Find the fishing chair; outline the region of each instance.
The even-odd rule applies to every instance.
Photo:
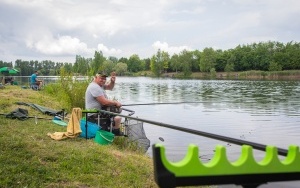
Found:
[[[96,124],[103,130],[111,132],[114,124],[114,116],[106,114],[104,114],[96,110],[89,110],[91,111],[84,110],[83,113],[84,113],[86,117],[86,121],[88,121],[92,123]],[[89,114],[93,114],[89,116],[86,115]]]
[[[114,117],[117,115],[113,115],[106,113],[101,112],[97,110],[83,110],[82,113],[85,114],[86,123],[85,127],[86,133],[86,140],[87,138],[87,131],[88,121],[97,124],[103,131],[113,132],[113,128],[115,123],[114,121]],[[121,113],[123,109],[111,106],[106,106],[101,109],[110,112],[117,113]],[[92,115],[88,117],[88,114],[92,114]],[[121,135],[117,135],[115,136],[119,136]]]
[[[114,123],[114,117],[116,117],[111,115],[100,113],[98,113],[97,116],[98,116],[97,119],[98,120],[97,123],[100,128],[101,126],[101,129],[109,132],[112,132],[115,121]]]

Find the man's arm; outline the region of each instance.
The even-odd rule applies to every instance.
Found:
[[[120,102],[112,100],[107,99],[102,95],[103,96],[99,96],[96,98],[99,103],[103,106],[113,106],[120,107],[122,106]]]
[[[110,82],[104,85],[104,89],[107,90],[112,90],[114,87],[116,78],[116,74],[117,73],[113,72],[111,74]]]

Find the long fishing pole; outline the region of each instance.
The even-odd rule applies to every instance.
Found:
[[[32,116],[26,116],[24,119],[34,118],[39,119],[52,120],[53,118],[42,117]],[[9,114],[0,113],[0,115],[4,115],[5,116]],[[14,118],[17,119],[19,118]]]
[[[247,145],[251,146],[255,149],[263,151],[267,151],[266,150],[267,145],[261,144],[243,140],[238,139],[224,136],[210,133],[205,132],[191,129],[182,127],[180,127],[164,123],[148,120],[135,117],[128,116],[103,110],[98,110],[98,112],[100,112],[112,115],[119,116],[147,123],[152,124],[159,126],[168,128],[185,132],[197,135],[204,136],[210,138],[227,142],[239,145]],[[288,152],[288,150],[281,148],[279,148],[277,147],[278,154],[284,156],[286,156]]]
[[[147,105],[158,105],[173,104],[189,104],[196,103],[194,104],[201,103],[206,103],[204,102],[165,102],[163,103],[144,103],[130,104],[125,104],[123,105],[122,103],[122,106],[132,106]]]

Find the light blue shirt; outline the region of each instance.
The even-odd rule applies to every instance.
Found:
[[[30,80],[31,84],[36,84],[36,80],[37,76],[36,74],[32,74],[31,77],[31,82]]]

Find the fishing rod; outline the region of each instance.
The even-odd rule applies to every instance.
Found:
[[[53,120],[52,119],[43,117],[31,116],[27,116],[23,118],[21,118],[21,119],[16,117],[16,118],[13,119],[25,120],[30,118],[34,118],[35,122],[35,124],[37,124],[39,119],[49,120]],[[6,114],[0,113],[0,115],[6,116],[10,114]]]
[[[52,120],[52,119],[44,117],[31,116],[28,116],[24,117],[24,119],[35,118],[35,119],[39,119]],[[0,115],[4,115],[5,116],[10,114],[8,114],[0,113]],[[17,119],[19,118],[14,118]]]
[[[102,112],[102,113],[116,116],[120,116],[122,117],[131,119],[147,123],[152,124],[159,126],[168,128],[185,132],[193,134],[210,138],[235,144],[240,145],[247,145],[251,146],[255,149],[263,151],[267,151],[266,150],[267,145],[257,143],[243,140],[238,139],[220,135],[215,134],[201,131],[191,129],[182,127],[180,127],[164,123],[148,120],[135,117],[128,116],[103,110],[98,110],[97,112]],[[281,148],[279,148],[277,147],[278,154],[283,156],[287,156],[288,150]],[[95,114],[95,111],[93,111],[94,112]]]
[[[164,103],[143,103],[131,104],[127,104],[123,105],[122,103],[122,106],[132,106],[147,105],[158,105],[173,104],[191,104],[195,103],[193,104],[200,103],[206,103],[204,102],[166,102]]]

